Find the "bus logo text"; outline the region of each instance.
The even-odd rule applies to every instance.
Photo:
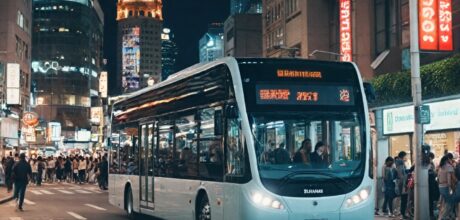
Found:
[[[304,189],[304,194],[323,194],[323,189]]]

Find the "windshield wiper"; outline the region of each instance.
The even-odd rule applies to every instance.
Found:
[[[279,186],[280,188],[282,187],[294,177],[300,175],[309,175],[309,174],[325,176],[330,178],[339,180],[344,183],[348,186],[350,187],[354,185],[352,184],[344,178],[330,173],[318,171],[319,170],[314,170],[316,171],[295,171],[284,176],[281,180],[282,180]]]

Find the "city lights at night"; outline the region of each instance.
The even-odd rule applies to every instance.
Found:
[[[372,220],[441,220],[460,219],[460,0],[96,0],[0,0],[0,43],[0,219],[19,220],[63,219],[90,220],[162,219],[171,220]]]

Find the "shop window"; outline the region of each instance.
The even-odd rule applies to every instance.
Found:
[[[390,148],[390,155],[388,156],[396,157],[401,151],[405,151],[408,155],[411,155],[411,136],[409,135],[399,135],[397,136],[392,136],[389,138]],[[409,166],[406,167],[410,167],[410,165],[411,164],[406,164],[409,165]]]
[[[221,115],[222,111],[221,108],[208,108],[200,111],[199,115],[200,121],[200,128],[199,151],[199,173],[201,178],[210,180],[221,181],[223,177],[223,158],[224,160],[222,141],[222,133],[221,135],[222,127]]]
[[[138,175],[139,171],[138,164],[139,166],[138,156],[139,152],[138,145],[138,130],[137,126],[128,126],[120,131],[119,142],[120,142],[119,146],[120,146],[119,150],[120,158],[120,173],[128,175]]]
[[[447,153],[454,153],[458,154],[460,149],[460,131],[453,131],[449,132],[439,132],[429,133],[424,136],[424,142],[431,146],[431,150],[435,155],[435,162],[439,163],[441,157]]]
[[[189,115],[191,116],[181,117],[176,120],[175,144],[176,148],[176,156],[175,158],[177,166],[177,172],[176,172],[179,177],[184,177],[195,178],[198,176],[197,155],[197,135],[196,131],[197,129],[197,125],[194,118],[194,115]]]

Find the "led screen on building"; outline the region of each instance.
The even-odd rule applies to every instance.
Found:
[[[140,75],[139,77],[140,63],[140,27],[133,27],[132,28],[128,28],[126,34],[123,35],[122,42],[122,85],[124,90],[131,89],[139,89],[139,83]]]

